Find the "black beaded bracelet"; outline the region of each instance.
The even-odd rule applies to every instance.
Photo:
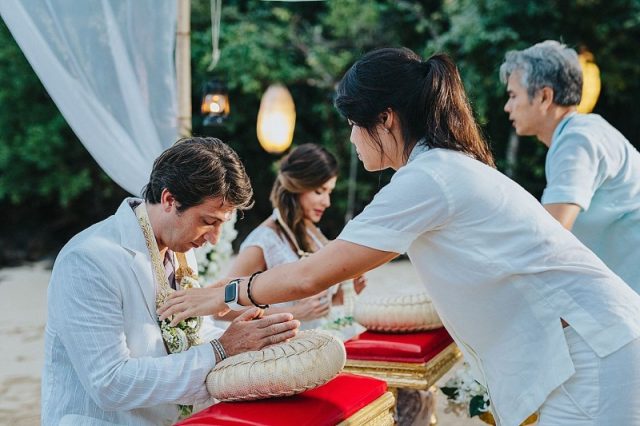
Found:
[[[257,271],[251,275],[248,281],[247,288],[247,294],[248,298],[254,306],[259,307],[257,308],[265,309],[269,308],[269,305],[267,304],[262,305],[257,303],[252,297],[251,294],[251,285],[255,277],[259,274],[263,272],[264,271]]]

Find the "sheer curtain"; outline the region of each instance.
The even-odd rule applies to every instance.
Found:
[[[0,14],[23,52],[53,100],[75,133],[96,161],[111,178],[130,193],[138,195],[148,179],[154,159],[177,139],[177,105],[174,54],[176,19],[176,0],[0,0]]]

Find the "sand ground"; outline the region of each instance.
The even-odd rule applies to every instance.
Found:
[[[50,263],[44,261],[20,267],[0,269],[0,425],[20,426],[25,425],[38,425],[40,414],[40,389],[41,371],[44,359],[43,349],[44,345],[43,338],[46,319],[46,291],[50,273]],[[398,261],[381,267],[369,273],[369,291],[383,292],[389,289],[408,291],[416,286],[418,281],[413,269],[408,261]],[[470,426],[485,424],[475,419],[470,419],[445,412],[446,405],[445,398],[439,393],[437,414],[440,426]],[[446,381],[448,374],[439,383]]]

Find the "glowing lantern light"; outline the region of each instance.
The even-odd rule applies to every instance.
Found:
[[[291,95],[287,88],[280,84],[270,85],[264,94],[261,101],[257,119],[257,136],[261,146],[268,152],[276,154],[284,152],[292,143],[296,117],[295,106]]]
[[[213,80],[206,83],[203,89],[203,93],[201,105],[201,114],[205,116],[203,121],[203,125],[208,126],[221,125],[229,114],[230,110],[228,92],[225,84],[219,80]]]
[[[594,109],[600,93],[601,87],[600,71],[594,60],[594,55],[590,52],[584,49],[578,56],[579,61],[582,69],[583,81],[582,94],[581,101],[577,108],[578,113],[589,113]]]

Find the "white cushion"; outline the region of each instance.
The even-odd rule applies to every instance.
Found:
[[[206,378],[206,385],[210,395],[221,401],[232,401],[251,400],[292,395],[320,386],[335,377],[342,369],[346,361],[346,352],[342,342],[328,333],[317,330],[298,332],[296,337],[286,342],[270,346],[261,350],[247,352],[230,357],[216,365]]]
[[[424,293],[418,293],[409,295],[401,295],[389,297],[371,296],[363,295],[357,299],[354,315],[356,321],[361,324],[369,330],[387,332],[409,332],[424,331],[442,327],[443,325],[428,295]]]

